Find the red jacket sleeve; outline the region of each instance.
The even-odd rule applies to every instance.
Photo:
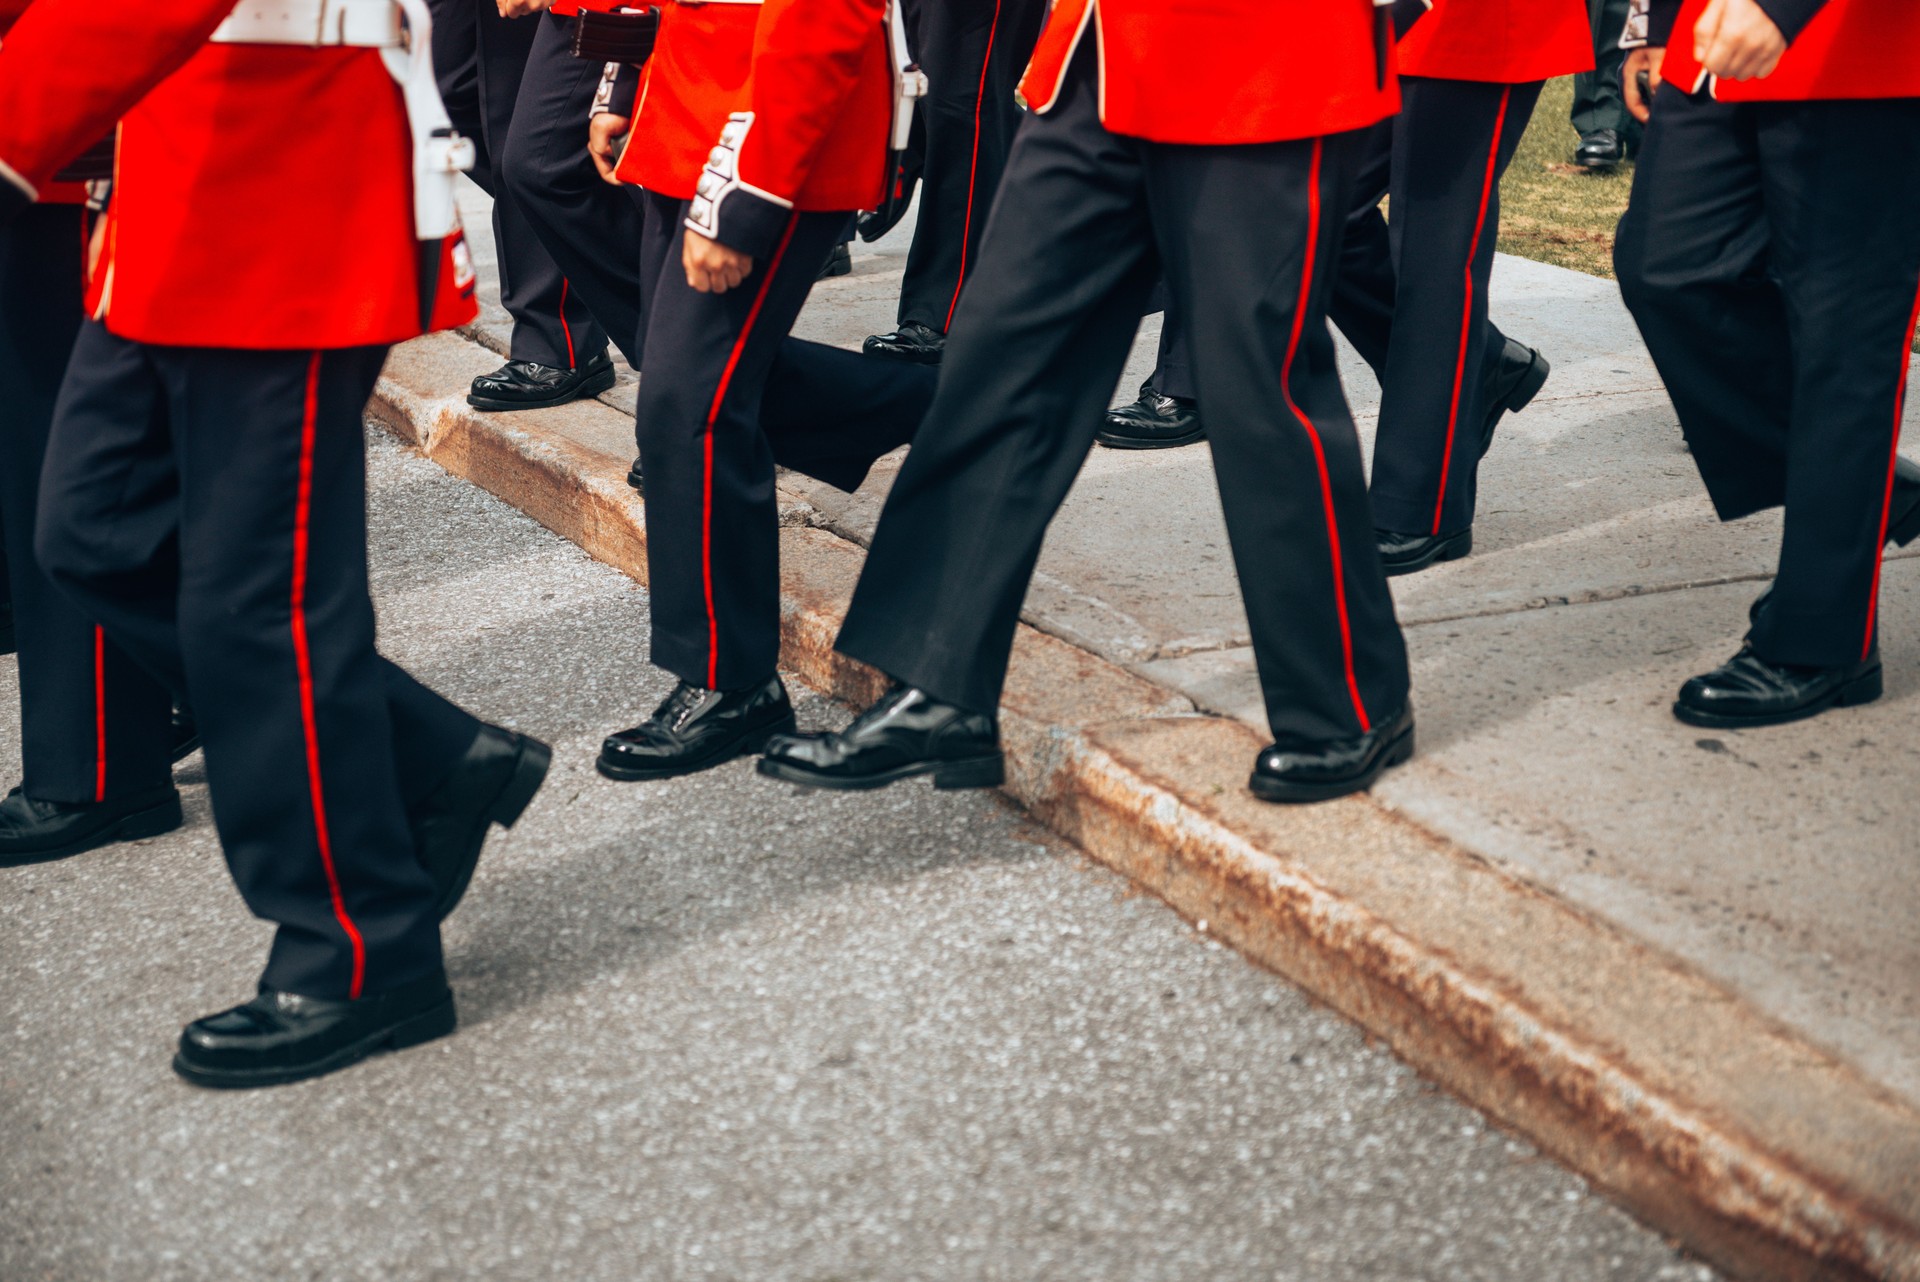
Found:
[[[692,230],[759,258],[773,252],[797,197],[828,135],[850,103],[868,54],[880,39],[888,0],[766,0],[757,27],[746,111],[732,114],[702,176],[686,223]]]
[[[36,188],[95,142],[153,87],[192,57],[233,8],[233,0],[153,0],[140,4],[103,4],[96,0],[34,0],[0,43],[0,220],[31,204]]]

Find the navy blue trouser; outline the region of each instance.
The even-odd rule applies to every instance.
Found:
[[[262,981],[272,987],[318,997],[345,998],[380,992],[437,970],[441,962],[434,887],[416,855],[405,809],[429,795],[471,745],[480,724],[377,654],[367,568],[364,408],[386,353],[381,347],[320,351],[267,351],[152,346],[120,338],[93,321],[84,325],[59,399],[44,475],[36,548],[46,572],[148,671],[190,696],[200,727],[215,821],[234,881],[254,914],[278,925]]]
[[[1920,99],[1724,104],[1665,83],[1659,91],[1614,253],[1620,287],[1671,397],[1707,492],[1723,521],[1784,505],[1785,524],[1776,580],[1749,638],[1757,653],[1776,663],[1829,667],[1861,661],[1876,646],[1879,579],[1920,289]]]
[[[609,337],[578,296],[516,199],[504,170],[516,105],[543,15],[508,20],[499,16],[494,0],[429,0],[433,21],[433,52],[438,84],[454,127],[474,141],[478,158],[470,176],[494,198],[493,223],[503,305],[514,321],[510,358],[569,370],[604,351]],[[584,159],[586,124],[584,113],[579,123],[580,148]]]
[[[840,651],[957,705],[987,712],[997,706],[1023,601],[1048,527],[1091,449],[1107,396],[1123,369],[1147,298],[1161,274],[1193,327],[1193,355],[1235,567],[1240,578],[1269,718],[1277,740],[1318,742],[1350,738],[1399,713],[1408,696],[1407,658],[1373,536],[1359,442],[1340,384],[1325,314],[1362,134],[1252,146],[1178,146],[1113,135],[1100,123],[1092,44],[1082,44],[1055,108],[1022,124],[973,281],[963,296],[931,409],[890,493],[839,640]]]
[[[524,20],[535,28],[498,171],[520,218],[530,227],[568,282],[569,315],[582,304],[637,369],[642,357],[634,342],[640,327],[640,283],[634,249],[643,228],[637,188],[615,188],[602,180],[587,150],[589,115],[603,65],[573,56],[570,49],[571,20],[546,13]],[[578,348],[583,356],[599,351],[603,343]]]
[[[138,666],[44,576],[31,559],[40,478],[57,396],[82,319],[83,209],[70,205],[40,205],[0,229],[0,530],[16,554],[11,570],[20,682],[24,792],[39,800],[66,803],[96,802],[163,789],[170,783],[170,694]]]
[[[722,295],[703,294],[688,286],[681,263],[684,203],[648,193],[641,266],[651,283],[636,420],[644,478],[653,663],[702,688],[741,689],[766,681],[776,672],[779,647],[779,536],[774,469],[787,466],[849,491],[857,488],[876,459],[912,439],[932,398],[937,371],[790,338],[791,329],[827,257],[853,216],[849,213],[795,213],[782,246],[738,287]]]
[[[898,315],[899,323],[917,322],[943,333],[949,329],[966,277],[974,262],[1022,113],[1013,92],[1036,43],[1047,12],[1047,0],[907,0],[906,15],[912,53],[929,78],[929,94],[921,103],[915,122],[923,150],[917,221],[904,272]]]

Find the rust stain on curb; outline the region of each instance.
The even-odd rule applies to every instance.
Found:
[[[1051,829],[1380,1037],[1416,1068],[1593,1180],[1650,1222],[1736,1275],[1773,1282],[1920,1282],[1920,1113],[1673,959],[1515,878],[1366,797],[1302,809],[1263,807],[1239,787],[1261,741],[1239,723],[1194,714],[1188,701],[1067,643],[1022,626],[1001,714],[1011,794]],[[369,412],[386,430],[644,583],[644,515],[611,444],[631,435],[618,412],[594,403],[534,414],[480,415],[450,394],[498,358],[465,339],[441,334],[396,349]],[[804,501],[784,493],[782,662],[804,681],[856,703],[876,697],[884,679],[831,649],[863,555],[856,545],[804,523]]]

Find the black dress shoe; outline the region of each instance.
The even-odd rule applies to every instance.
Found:
[[[869,336],[863,344],[863,352],[868,355],[927,365],[939,364],[943,357],[946,338],[941,332],[918,322],[908,322],[901,325],[893,333]]]
[[[16,634],[12,608],[10,602],[0,602],[0,655],[14,653],[17,648]]]
[[[1745,645],[1731,660],[1712,671],[1686,681],[1672,709],[1675,716],[1686,724],[1714,728],[1741,728],[1780,724],[1811,717],[1831,707],[1864,704],[1878,699],[1882,693],[1882,668],[1877,646],[1864,660],[1829,668],[1776,664],[1762,657]]]
[[[1483,389],[1484,404],[1486,408],[1479,457],[1484,458],[1490,447],[1501,418],[1508,412],[1517,412],[1525,408],[1542,388],[1550,373],[1550,364],[1538,351],[1509,338],[1503,350],[1486,372]]]
[[[784,735],[771,742],[757,768],[762,775],[815,787],[842,790],[871,790],[908,777],[931,773],[936,789],[994,787],[1005,781],[996,718],[948,704],[912,686],[898,685],[843,730],[826,734]]]
[[[705,770],[762,750],[773,736],[795,730],[794,712],[783,684],[777,675],[764,684],[745,690],[725,692],[702,689],[682,681],[644,724],[606,738],[596,766],[601,775],[623,781],[666,779]]]
[[[1591,131],[1582,135],[1574,154],[1574,163],[1589,170],[1602,171],[1611,169],[1626,160],[1626,145],[1620,132],[1610,128]]]
[[[598,395],[613,387],[617,377],[609,354],[603,351],[571,370],[525,361],[508,361],[500,370],[474,378],[466,401],[475,408],[487,411],[511,411],[550,408]]]
[[[1896,460],[1888,516],[1886,544],[1901,547],[1907,546],[1920,536],[1920,465],[1900,456]],[[1771,598],[1773,590],[1770,585],[1749,607],[1749,623],[1757,623],[1761,612]]]
[[[1161,395],[1150,381],[1142,385],[1139,397],[1132,403],[1109,410],[1096,434],[1099,443],[1110,448],[1135,450],[1171,448],[1197,442],[1205,437],[1196,400]]]
[[[179,828],[183,822],[180,797],[172,785],[98,803],[57,803],[30,798],[17,786],[0,803],[0,867],[52,861],[115,842],[156,836]]]
[[[630,466],[627,476],[627,484],[637,492],[644,492],[642,460],[637,456]]]
[[[1325,801],[1368,789],[1385,769],[1402,764],[1413,755],[1415,741],[1411,704],[1356,738],[1319,743],[1277,743],[1260,752],[1248,785],[1256,797],[1270,802],[1301,803]]]
[[[454,1000],[443,973],[435,973],[386,992],[351,1000],[314,998],[263,987],[252,1001],[185,1026],[172,1066],[189,1083],[208,1088],[242,1089],[291,1083],[339,1070],[378,1051],[405,1049],[452,1033],[457,1021]]]
[[[821,269],[817,279],[822,280],[852,275],[853,267],[850,245],[843,242],[834,247]]]
[[[1385,573],[1389,577],[1417,572],[1437,562],[1456,560],[1468,555],[1472,548],[1472,532],[1470,527],[1462,531],[1436,535],[1407,533],[1376,529],[1375,534]]]
[[[184,704],[176,701],[172,709],[170,725],[170,761],[176,765],[201,747],[202,741],[192,710]]]
[[[468,887],[491,824],[511,829],[539,789],[548,773],[551,755],[550,747],[536,739],[496,726],[484,724],[466,754],[439,787],[407,817],[419,856],[439,893],[437,912],[442,921],[453,911]]]

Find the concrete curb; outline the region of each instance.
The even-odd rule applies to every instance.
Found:
[[[1920,1280],[1920,1111],[1678,962],[1364,797],[1307,809],[1263,806],[1240,786],[1261,741],[1238,722],[1197,715],[1183,698],[1061,640],[1022,626],[1002,710],[1011,793],[1042,821],[1219,937],[1379,1035],[1411,1064],[1582,1173],[1661,1229],[1741,1278]],[[632,450],[631,417],[596,402],[546,412],[488,416],[468,410],[460,394],[497,356],[460,336],[438,334],[396,349],[370,407],[372,419],[455,474],[481,485],[607,563],[646,581],[643,508],[623,479]],[[816,527],[805,501],[783,491],[783,662],[803,680],[856,703],[876,696],[881,678],[831,650],[864,553],[854,544]]]

